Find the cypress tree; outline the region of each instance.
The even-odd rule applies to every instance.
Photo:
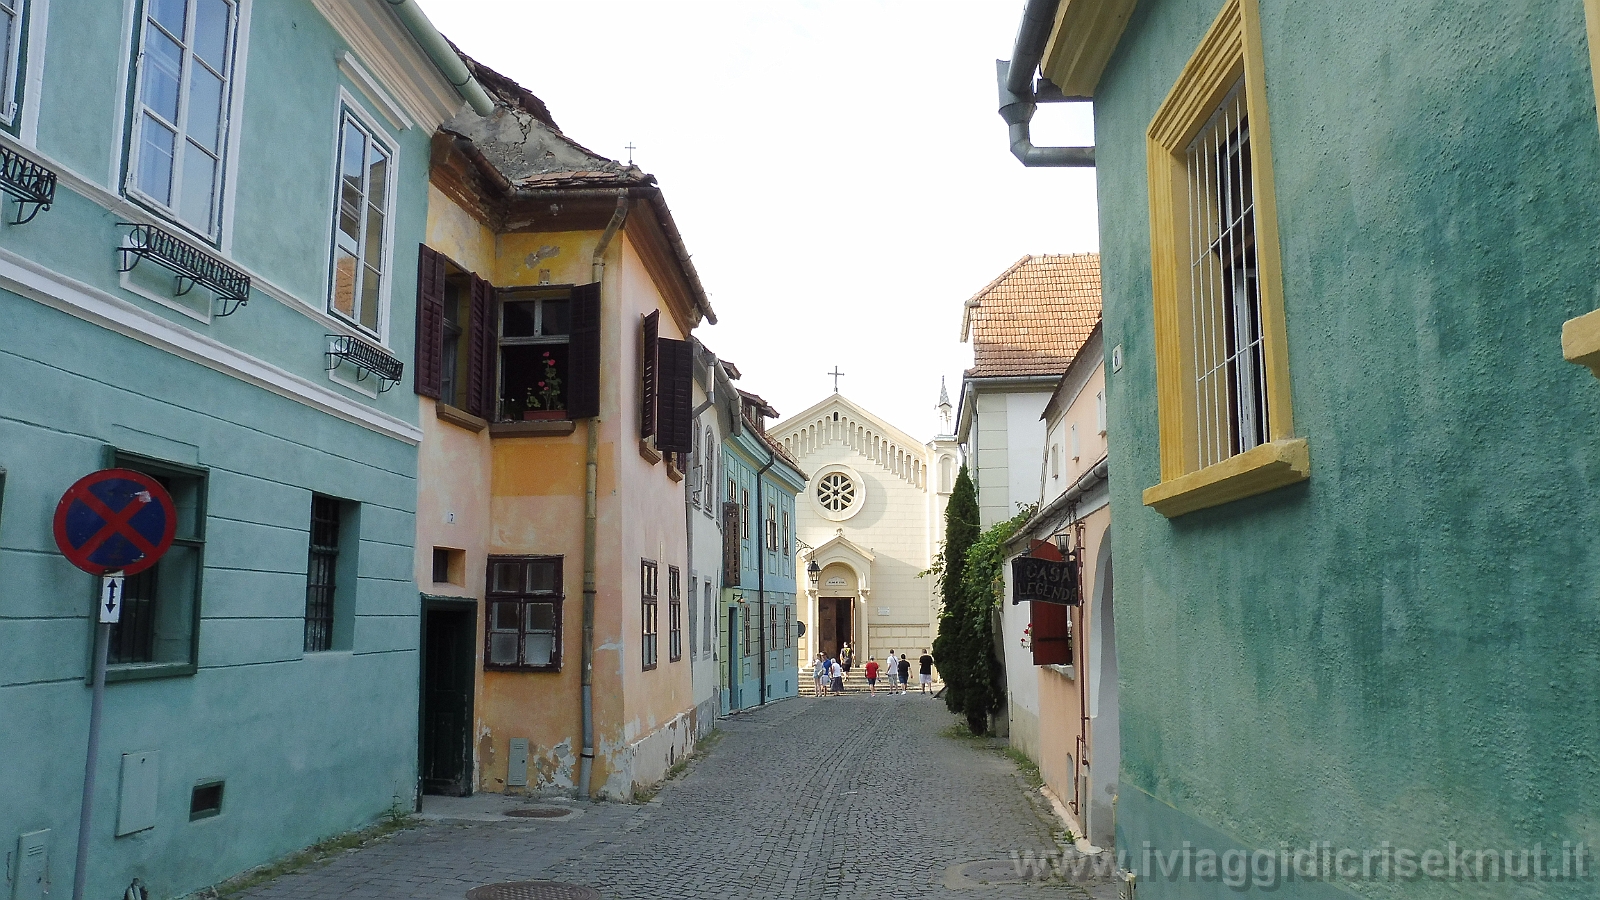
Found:
[[[964,464],[957,476],[946,512],[945,542],[939,583],[943,605],[933,649],[945,685],[944,700],[950,712],[965,715],[967,708],[967,692],[971,682],[970,669],[973,658],[971,640],[972,604],[968,602],[964,575],[968,551],[980,536],[979,513],[975,487]]]

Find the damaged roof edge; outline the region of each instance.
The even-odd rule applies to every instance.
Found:
[[[480,116],[488,116],[494,111],[494,104],[482,86],[473,76],[454,48],[433,25],[414,0],[385,0],[390,8],[436,67],[473,111]]]

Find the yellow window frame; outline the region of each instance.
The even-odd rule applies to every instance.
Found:
[[[1587,367],[1596,377],[1600,377],[1600,309],[1568,320],[1562,326],[1562,346],[1564,358],[1570,362]],[[1586,27],[1591,63],[1591,72],[1598,102],[1600,99],[1600,0],[1584,0]]]
[[[1277,224],[1257,0],[1228,0],[1163,102],[1147,131],[1161,474],[1161,483],[1144,490],[1143,502],[1168,518],[1269,491],[1310,477],[1308,442],[1294,436],[1282,288],[1282,268]],[[1188,246],[1187,148],[1242,78],[1249,123],[1255,211],[1257,282],[1260,295],[1265,387],[1268,409],[1267,442],[1204,467],[1200,465],[1194,379],[1190,376],[1195,349],[1188,308],[1192,275],[1180,248]]]

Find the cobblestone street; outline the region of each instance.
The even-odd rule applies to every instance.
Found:
[[[472,887],[498,882],[544,879],[590,885],[609,900],[695,898],[988,898],[1089,896],[1082,887],[1060,883],[1015,883],[1010,853],[1053,851],[1052,831],[1061,827],[1009,760],[980,743],[943,734],[956,721],[937,700],[915,694],[792,699],[721,722],[724,738],[646,804],[587,803],[562,820],[513,820],[467,824],[429,823],[253,889],[251,900],[431,898],[458,900]],[[1101,884],[1093,896],[1115,896],[1115,889]]]

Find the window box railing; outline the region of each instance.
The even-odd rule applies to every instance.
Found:
[[[0,146],[0,189],[15,198],[18,204],[17,217],[11,224],[18,225],[29,223],[40,211],[51,209],[57,182],[56,173],[22,156],[9,148]],[[24,210],[31,206],[30,210],[24,216]]]
[[[328,370],[332,371],[342,364],[348,363],[356,369],[356,380],[361,381],[370,375],[377,379],[379,394],[395,387],[402,377],[404,366],[402,361],[350,335],[328,335],[329,346],[326,352]]]
[[[142,259],[149,259],[176,274],[174,296],[183,296],[197,285],[208,288],[221,304],[223,309],[215,315],[222,318],[231,315],[248,302],[251,285],[250,277],[177,237],[153,225],[129,223],[118,223],[132,229],[118,252],[121,256],[120,272],[131,272]]]

